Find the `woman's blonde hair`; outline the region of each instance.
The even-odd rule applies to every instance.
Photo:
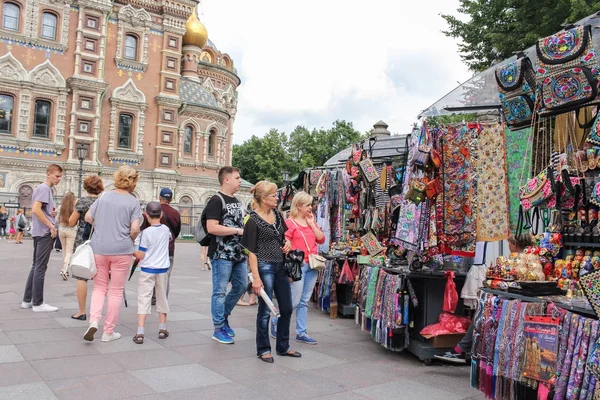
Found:
[[[303,191],[300,191],[295,194],[292,201],[290,215],[293,219],[299,215],[299,211],[298,207],[302,205],[312,205],[313,197],[309,194]]]
[[[273,192],[277,193],[277,185],[267,180],[263,180],[258,182],[251,190],[251,194],[253,194],[252,207],[253,211],[254,210],[258,209],[261,204],[262,204],[263,198]]]
[[[0,213],[5,213],[7,212],[5,206],[3,205],[1,206],[0,207]]]
[[[139,175],[138,171],[131,167],[127,165],[123,165],[115,172],[114,177],[114,184],[116,188],[125,190],[129,190],[137,184],[138,179]]]
[[[21,208],[20,207],[17,211],[17,213],[23,213],[23,209]]]

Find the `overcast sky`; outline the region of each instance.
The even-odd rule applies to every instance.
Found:
[[[359,1],[355,0],[203,0],[203,18],[211,39],[219,49],[232,57],[242,82],[239,92],[238,112],[234,128],[234,143],[241,143],[253,135],[262,136],[272,127],[288,133],[300,124],[309,128],[328,127],[337,119],[350,120],[361,133],[371,128],[374,123],[381,119],[388,123],[392,133],[407,133],[420,112],[472,75],[458,57],[456,42],[440,33],[447,26],[439,13],[456,13],[459,0],[422,0],[413,2],[388,0]]]

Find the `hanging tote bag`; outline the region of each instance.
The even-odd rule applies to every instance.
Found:
[[[325,269],[326,259],[322,256],[315,254],[311,253],[310,248],[304,235],[299,226],[294,219],[290,218],[291,220],[298,229],[305,243],[308,252],[309,264],[310,268],[315,270],[320,271]]]

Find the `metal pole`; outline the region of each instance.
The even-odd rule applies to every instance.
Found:
[[[80,158],[79,175],[78,194],[78,198],[81,198],[82,186],[83,167],[83,159]]]

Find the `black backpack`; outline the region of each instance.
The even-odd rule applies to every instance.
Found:
[[[198,220],[196,228],[194,234],[196,241],[202,246],[208,246],[213,236],[213,235],[209,234],[207,230],[206,223],[206,206]],[[222,210],[226,210],[226,205],[225,200],[220,193],[216,193],[218,194],[214,195],[219,197],[222,203]]]

